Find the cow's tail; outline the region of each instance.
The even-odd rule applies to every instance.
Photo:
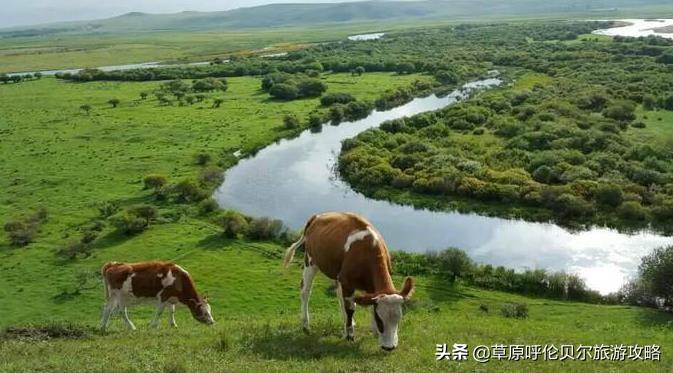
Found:
[[[301,247],[304,243],[305,239],[303,234],[302,234],[299,239],[290,246],[286,251],[283,262],[283,269],[287,269],[295,254],[297,248]]]
[[[110,295],[109,292],[109,285],[108,280],[106,275],[106,271],[111,267],[119,263],[115,262],[109,262],[105,264],[104,264],[101,269],[101,274],[104,287],[104,291],[105,299],[108,300]]]
[[[317,214],[310,217],[305,225],[305,226],[299,239],[290,246],[287,250],[284,257],[283,264],[283,269],[287,269],[295,254],[296,249],[304,245],[305,241],[305,235],[307,230],[311,224],[316,218],[318,216]]]

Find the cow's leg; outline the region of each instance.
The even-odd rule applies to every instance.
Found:
[[[114,299],[111,298],[107,299],[105,304],[103,308],[101,322],[101,330],[104,331],[106,330],[109,322],[109,319],[116,305],[115,304]]]
[[[337,297],[339,301],[340,312],[342,312],[344,329],[344,337],[350,341],[354,340],[354,326],[355,324],[354,320],[355,304],[353,295],[354,289],[344,288],[340,281],[337,281]]]
[[[174,304],[170,304],[169,308],[170,314],[170,326],[173,327],[177,327],[175,316],[176,305]]]
[[[374,336],[377,337],[378,337],[379,333],[378,334],[378,329],[376,321],[376,307],[371,307],[372,316],[371,317],[371,330]]]
[[[125,305],[123,308],[123,310],[122,317],[125,322],[130,330],[136,330],[136,328],[132,321],[129,318],[128,313],[128,309]]]
[[[317,266],[310,264],[304,266],[303,274],[301,284],[301,303],[302,321],[302,325],[303,329],[307,332],[310,330],[309,325],[309,313],[308,306],[312,287],[312,283],[317,272]]]
[[[155,328],[158,326],[159,320],[162,313],[166,305],[166,303],[160,301],[157,305],[157,306],[154,317],[150,324],[150,327]]]

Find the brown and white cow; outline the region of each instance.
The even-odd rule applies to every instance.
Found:
[[[402,315],[402,305],[411,295],[414,285],[412,278],[406,277],[401,291],[396,290],[391,277],[391,262],[387,247],[380,233],[364,218],[352,213],[329,212],[315,215],[308,220],[300,239],[288,248],[284,260],[285,269],[289,265],[297,248],[304,247],[304,267],[301,285],[301,307],[303,328],[308,331],[309,327],[309,317],[308,306],[311,290],[312,282],[318,270],[336,282],[339,305],[344,318],[344,333],[347,340],[354,340],[354,324],[353,317],[356,304],[372,307],[372,329],[378,336],[381,347],[389,352],[398,346],[398,325]],[[365,291],[362,295],[354,296],[355,290]]]
[[[122,317],[130,329],[135,330],[135,326],[128,316],[127,306],[142,300],[156,301],[157,306],[155,315],[150,325],[155,328],[166,305],[170,307],[170,325],[175,327],[175,304],[181,303],[187,306],[196,320],[209,325],[214,323],[210,307],[206,297],[201,297],[197,292],[191,277],[188,272],[176,264],[168,262],[150,261],[149,262],[131,263],[110,262],[105,264],[101,270],[104,284],[106,301],[103,311],[101,323],[101,329],[105,331],[111,314],[117,310],[122,311]]]

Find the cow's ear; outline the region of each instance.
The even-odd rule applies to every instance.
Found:
[[[411,277],[406,277],[403,284],[402,288],[399,294],[403,297],[405,301],[409,299],[412,295],[414,290],[414,279]]]
[[[363,295],[355,296],[354,299],[355,303],[362,306],[368,306],[376,304],[378,301],[378,297],[374,294],[361,294]]]

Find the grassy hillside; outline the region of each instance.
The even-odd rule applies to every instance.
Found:
[[[97,280],[79,295],[57,301],[49,298],[57,292],[64,274],[50,270],[41,283],[13,289],[3,297],[15,311],[9,314],[3,309],[2,325],[41,320],[69,320],[85,327],[88,335],[83,339],[56,338],[46,341],[11,339],[0,343],[0,370],[5,371],[111,371],[289,371],[412,371],[469,370],[514,372],[529,369],[536,371],[625,371],[661,372],[673,369],[673,362],[667,354],[673,331],[667,326],[673,319],[653,310],[618,306],[601,306],[537,299],[450,285],[435,279],[420,277],[414,299],[402,321],[399,348],[393,353],[382,352],[369,330],[370,316],[369,311],[359,306],[356,312],[356,342],[349,343],[340,338],[340,316],[330,283],[322,276],[315,282],[311,306],[313,332],[307,336],[300,330],[298,288],[300,269],[296,263],[287,274],[281,273],[278,255],[282,248],[267,244],[225,241],[218,237],[215,229],[197,223],[162,226],[78,264],[77,268],[95,268],[104,260],[122,257],[132,260],[150,257],[175,258],[192,273],[200,289],[209,292],[217,324],[211,328],[197,324],[183,307],[178,309],[178,330],[170,330],[164,318],[158,330],[150,330],[147,326],[154,310],[150,305],[131,308],[131,317],[140,329],[129,333],[119,318],[113,320],[109,334],[101,335],[95,331],[101,306],[102,290]],[[480,364],[473,362],[434,361],[435,343],[467,343],[471,346],[501,344],[560,344],[611,345],[658,344],[663,346],[662,362],[529,361],[523,362],[505,361]],[[499,307],[508,302],[528,303],[529,319],[504,318]],[[10,257],[3,267],[18,265]],[[34,287],[46,287],[38,294],[30,291]],[[489,312],[480,311],[480,304],[488,305]],[[39,263],[21,261],[21,265],[32,266]]]

